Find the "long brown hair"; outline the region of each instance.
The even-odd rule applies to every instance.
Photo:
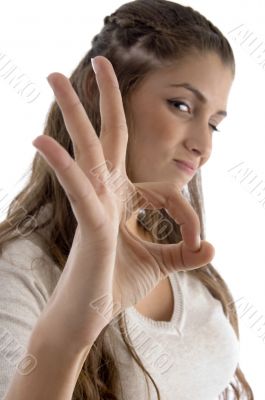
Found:
[[[113,66],[119,82],[130,134],[130,119],[129,102],[130,96],[146,75],[157,68],[195,52],[215,52],[226,65],[235,73],[235,60],[229,43],[217,27],[192,8],[174,2],[163,0],[137,0],[124,4],[104,20],[104,25],[101,30],[92,40],[92,46],[71,74],[70,80],[82,103],[98,136],[100,135],[99,93],[90,59],[98,55],[102,55],[108,58]],[[23,189],[10,203],[6,218],[0,225],[0,252],[4,243],[28,231],[34,232],[40,235],[53,261],[63,270],[71,247],[77,223],[71,208],[69,201],[54,172],[37,152],[33,160],[30,178]],[[78,400],[84,399],[95,400],[117,399],[114,389],[119,379],[118,369],[113,355],[107,348],[104,338],[107,326],[97,338],[84,364],[74,390],[73,399]],[[232,296],[227,285],[215,268],[210,263],[200,268],[188,272],[202,282],[214,297],[221,302],[223,309],[239,340],[238,319]],[[43,133],[54,138],[74,157],[72,142],[66,129],[62,114],[57,104],[54,100],[50,107],[45,124]],[[190,202],[199,216],[201,227],[201,239],[205,239],[204,218],[204,205],[200,170],[187,185]],[[232,381],[220,396],[220,400],[228,399],[232,391],[235,399],[253,399],[253,393],[238,364]],[[119,316],[119,328],[128,351],[143,371],[145,378],[149,376],[155,387],[159,400],[160,394],[154,380],[142,364],[130,341],[123,312]],[[179,227],[162,208],[162,213],[173,223],[174,230],[163,243],[176,243],[182,239]],[[38,216],[42,207],[50,203],[51,215],[42,223],[38,222]],[[146,210],[145,216],[138,220],[139,227],[146,228],[145,218],[150,219],[150,210]],[[49,225],[49,231],[41,235],[41,229]],[[126,163],[129,178],[130,161],[127,156]],[[157,215],[153,211],[151,218],[157,219]]]

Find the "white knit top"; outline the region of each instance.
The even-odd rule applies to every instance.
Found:
[[[174,272],[169,276],[174,295],[174,311],[170,321],[154,321],[142,315],[133,307],[127,308],[125,314],[130,336],[137,353],[159,388],[162,400],[217,400],[219,395],[231,382],[239,360],[239,343],[232,327],[223,312],[221,303],[213,297],[203,284],[187,272]],[[34,233],[27,237],[16,239],[7,244],[0,259],[0,399],[3,399],[9,383],[19,362],[26,355],[26,346],[33,328],[46,303],[49,299],[61,274],[59,267],[45,254]],[[117,386],[117,395],[120,400],[148,399],[146,382],[140,368],[129,353],[122,340],[118,327],[118,317],[116,317],[108,327],[105,335],[107,344],[115,355],[121,378],[121,388]],[[151,400],[157,399],[156,390],[148,377]]]

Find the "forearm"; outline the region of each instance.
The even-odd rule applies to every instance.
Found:
[[[48,400],[71,400],[75,386],[83,365],[90,350],[92,345],[79,351],[72,351],[70,344],[57,344],[53,341],[47,338],[45,334],[36,333],[31,336],[27,349],[27,353],[33,355],[37,361],[35,368],[27,375],[23,375],[17,369],[11,382],[4,400]]]

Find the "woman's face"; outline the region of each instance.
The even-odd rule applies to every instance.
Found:
[[[210,125],[217,126],[226,117],[222,114],[226,112],[228,96],[233,80],[231,68],[224,65],[216,54],[210,53],[204,55],[189,56],[182,60],[148,75],[142,83],[132,94],[130,100],[130,114],[133,121],[133,130],[129,125],[129,132],[128,153],[131,173],[128,175],[132,182],[157,181],[175,181],[181,188],[189,182],[200,167],[207,162],[211,154],[213,135],[217,134]],[[191,161],[194,165],[194,171],[184,169],[175,160]],[[173,86],[183,84],[196,89],[197,94],[187,88]],[[202,95],[206,100],[202,102]]]

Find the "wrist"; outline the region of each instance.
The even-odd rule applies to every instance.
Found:
[[[38,351],[47,351],[59,357],[61,357],[70,362],[73,360],[80,358],[85,354],[88,354],[96,339],[90,337],[86,342],[82,341],[82,343],[76,336],[76,338],[71,335],[71,338],[67,333],[67,329],[66,327],[58,329],[58,326],[52,323],[47,319],[43,319],[38,321],[32,333],[29,344],[32,348],[34,348]]]

